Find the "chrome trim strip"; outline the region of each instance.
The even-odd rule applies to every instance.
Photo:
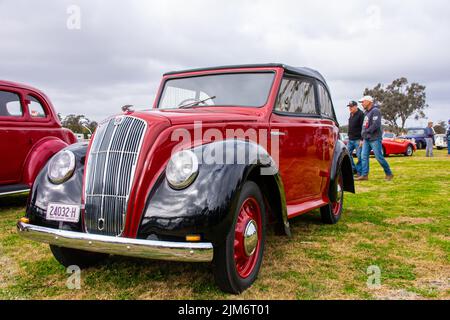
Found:
[[[24,193],[25,194],[30,192],[30,189],[25,189],[21,190],[11,191],[0,193],[0,196],[12,195],[13,194],[20,194]]]
[[[18,234],[25,238],[58,246],[95,252],[142,258],[186,262],[211,262],[213,258],[213,245],[210,243],[174,242],[136,239],[99,235],[69,231],[38,226],[24,223],[20,221],[17,224]]]

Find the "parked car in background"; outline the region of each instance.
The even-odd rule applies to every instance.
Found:
[[[402,154],[406,156],[413,156],[414,152],[418,149],[417,148],[414,142],[410,140],[399,138],[383,138],[382,143],[384,155],[386,156],[398,154]]]
[[[342,216],[345,191],[354,192],[353,174],[348,150],[338,136],[339,128],[326,82],[319,73],[308,68],[295,68],[278,64],[266,64],[208,68],[165,73],[152,110],[140,111],[127,110],[100,123],[89,144],[75,144],[59,152],[42,170],[35,182],[26,215],[18,223],[18,231],[23,237],[48,243],[55,258],[64,266],[77,265],[82,268],[97,263],[110,254],[165,260],[192,262],[211,262],[216,284],[225,292],[238,293],[249,287],[256,279],[262,262],[268,223],[272,224],[285,235],[290,235],[289,219],[319,208],[323,223],[336,224]]]
[[[384,138],[382,139],[387,138],[391,139],[396,138],[396,134],[391,132],[384,132],[382,137]]]
[[[76,138],[70,130],[62,128],[58,118],[50,101],[43,92],[27,85],[1,80],[0,82],[0,195],[4,195],[29,191],[34,179],[51,157],[65,147],[76,142]]]
[[[435,137],[435,145],[438,150],[444,149],[447,148],[448,143],[447,138],[448,137],[444,134],[436,134]]]
[[[349,141],[349,138],[348,133],[342,133],[338,134],[340,135],[340,140],[341,140],[347,145]]]
[[[426,143],[425,138],[426,138],[425,133],[425,128],[409,128],[407,131],[406,135],[398,137],[400,138],[412,140],[416,145],[417,149],[423,149],[426,147]]]

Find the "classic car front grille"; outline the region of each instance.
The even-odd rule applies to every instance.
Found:
[[[120,236],[124,228],[129,194],[132,186],[135,168],[147,125],[143,120],[128,116],[118,116],[100,125],[95,133],[89,153],[85,179],[85,209],[84,218],[86,231],[89,233],[113,236]]]

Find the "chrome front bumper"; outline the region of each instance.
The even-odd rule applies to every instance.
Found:
[[[58,246],[94,252],[151,259],[190,262],[210,262],[213,258],[213,247],[211,243],[174,242],[136,239],[117,237],[99,235],[48,228],[29,224],[19,221],[17,225],[18,233],[25,238]]]

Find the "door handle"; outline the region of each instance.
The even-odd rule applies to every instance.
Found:
[[[276,131],[272,131],[270,132],[271,136],[284,136],[287,134],[284,132]]]

